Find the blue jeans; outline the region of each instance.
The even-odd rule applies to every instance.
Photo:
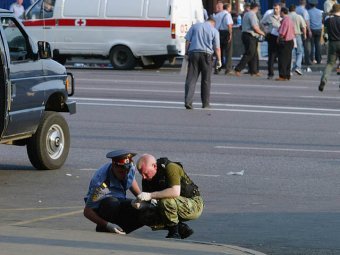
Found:
[[[302,35],[296,35],[296,42],[297,46],[295,49],[294,47],[292,53],[294,60],[295,58],[295,64],[292,63],[292,70],[299,69],[301,69],[303,55],[304,53],[304,48],[303,44]]]

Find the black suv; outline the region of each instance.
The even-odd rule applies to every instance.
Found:
[[[61,167],[67,158],[70,144],[70,135],[67,123],[59,112],[68,112],[72,114],[76,112],[76,103],[69,101],[68,97],[74,94],[74,83],[72,74],[66,73],[65,67],[52,60],[49,43],[41,41],[36,43],[27,33],[22,23],[15,18],[12,13],[6,10],[0,9],[0,144],[26,145],[29,158],[34,167],[38,169],[56,169]]]

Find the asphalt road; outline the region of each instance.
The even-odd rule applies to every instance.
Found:
[[[320,74],[313,73],[302,77],[293,76],[290,82],[269,81],[264,78],[213,76],[211,101],[212,109],[202,111],[198,86],[193,111],[185,110],[183,104],[184,76],[179,74],[179,69],[163,69],[156,71],[71,70],[76,78],[76,93],[74,97],[78,103],[76,115],[65,115],[69,123],[72,137],[70,154],[64,168],[54,171],[36,171],[31,166],[24,147],[0,146],[0,224],[39,228],[93,230],[95,226],[82,217],[83,200],[90,178],[98,167],[107,162],[105,154],[112,149],[129,148],[139,153],[151,153],[157,157],[166,156],[173,160],[182,162],[190,176],[199,186],[205,200],[205,211],[201,218],[189,224],[195,229],[194,240],[237,245],[272,254],[340,254],[340,104],[339,77],[334,75],[323,93],[317,91]],[[131,235],[163,239],[166,232],[152,232],[146,228],[142,228]],[[244,175],[230,175],[230,173],[243,171]]]

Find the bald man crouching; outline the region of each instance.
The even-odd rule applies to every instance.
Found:
[[[169,231],[166,238],[186,238],[193,234],[193,230],[188,225],[183,222],[196,219],[202,214],[204,203],[197,186],[196,186],[185,172],[181,164],[177,162],[173,162],[164,157],[156,160],[154,156],[145,153],[137,162],[137,168],[143,179],[142,184],[142,188],[143,192],[136,197],[140,201],[149,201],[153,199],[157,200],[157,205],[161,218],[161,220],[165,227]]]

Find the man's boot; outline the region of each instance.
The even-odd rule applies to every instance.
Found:
[[[182,222],[181,221],[178,225],[178,231],[181,238],[182,239],[188,238],[190,236],[194,233],[193,229],[192,229],[186,224]]]
[[[175,226],[168,226],[168,236],[167,234],[166,238],[170,238],[181,239],[181,237],[178,231],[178,225],[173,225]]]

